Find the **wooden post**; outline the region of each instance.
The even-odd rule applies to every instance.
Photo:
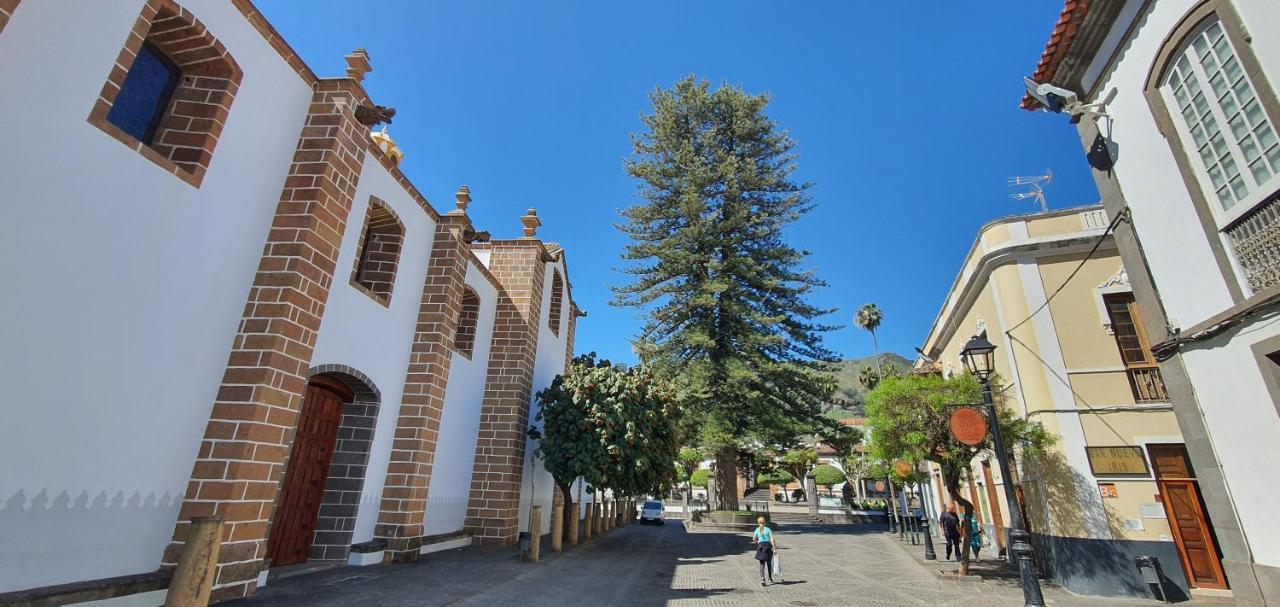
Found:
[[[164,607],[208,607],[219,553],[223,526],[222,516],[192,516],[188,533],[165,599]]]
[[[594,534],[594,511],[596,504],[593,497],[593,502],[586,505],[584,515],[584,524],[585,526],[583,535],[585,540],[590,540]]]
[[[572,507],[572,512],[568,522],[568,541],[569,545],[576,546],[579,542],[580,524],[581,502],[575,502]]]
[[[552,511],[551,526],[551,547],[553,552],[562,552],[562,547],[564,520],[564,502],[553,503]]]
[[[606,532],[610,531],[614,528],[612,516],[614,509],[615,500],[609,500],[605,502],[604,513],[604,524]]]
[[[530,546],[529,555],[530,561],[535,562],[539,561],[541,538],[541,529],[542,505],[533,505],[531,509],[529,520],[528,529],[530,536]]]
[[[603,535],[604,532],[603,527],[603,502],[597,502],[594,511],[594,524],[596,535]]]

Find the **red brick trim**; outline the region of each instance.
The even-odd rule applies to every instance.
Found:
[[[4,32],[3,31],[10,20],[21,0],[0,0],[0,32]]]
[[[473,472],[465,526],[481,544],[512,544],[517,537],[520,499],[534,367],[537,350],[545,269],[544,250],[540,242],[533,240],[491,241],[489,269],[504,287],[499,292]]]
[[[336,262],[363,162],[365,128],[356,121],[346,93],[332,90],[315,92],[266,244],[198,454],[173,538],[162,562],[175,564],[192,517],[217,513],[226,521],[216,578],[215,601],[252,594],[266,551],[270,526],[308,378],[311,358],[336,268]]]
[[[370,196],[369,204],[360,233],[352,272],[349,283],[372,299],[385,307],[389,305],[395,282],[397,270],[405,235],[405,227],[394,211],[386,202],[374,196]],[[366,241],[372,235],[373,242]]]
[[[463,214],[443,217],[434,237],[403,393],[375,534],[387,542],[387,560],[401,562],[416,560],[421,546],[428,493],[444,400],[452,359],[452,344],[461,313],[466,271],[468,266],[467,245],[461,235],[468,222]]]
[[[199,187],[207,171],[242,77],[242,70],[225,48],[194,15],[171,0],[150,0],[144,7],[128,37],[88,117],[89,122],[158,165],[195,187]],[[154,45],[182,70],[182,79],[151,143],[140,142],[110,123],[106,118],[144,41]]]
[[[481,301],[479,295],[470,287],[465,285],[461,303],[461,312],[454,339],[454,350],[469,360],[473,357]]]
[[[239,10],[250,23],[307,84],[314,86],[320,80],[316,75],[250,0],[231,0],[232,4]]]

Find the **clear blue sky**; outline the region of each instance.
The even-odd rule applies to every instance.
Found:
[[[812,182],[816,209],[789,232],[792,243],[813,253],[809,262],[830,285],[815,297],[817,304],[841,308],[832,319],[847,327],[828,336],[828,346],[848,357],[869,355],[872,340],[849,321],[856,306],[875,301],[885,312],[881,348],[910,356],[924,338],[980,224],[999,216],[1032,210],[1032,205],[1010,199],[1006,178],[1053,170],[1057,178],[1047,191],[1052,208],[1096,202],[1097,194],[1074,131],[1061,116],[1020,111],[1021,77],[1032,72],[1062,4],[1057,0],[988,2],[571,2],[256,0],[262,11],[320,76],[341,75],[351,49],[366,47],[375,69],[364,81],[375,101],[399,110],[390,131],[406,152],[403,170],[439,209],[449,209],[456,186],[468,183],[473,194],[472,218],[497,236],[515,236],[523,209],[535,206],[544,224],[538,235],[566,246],[575,299],[590,315],[579,322],[576,350],[631,361],[630,339],[639,324],[635,310],[608,306],[624,239],[612,226],[618,209],[633,204],[635,185],[621,167],[651,90],[691,73],[774,95],[769,113],[798,140],[799,180]]]

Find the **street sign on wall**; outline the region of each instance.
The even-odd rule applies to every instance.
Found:
[[[973,446],[980,444],[985,438],[988,430],[986,417],[974,407],[962,407],[953,412],[950,418],[950,429],[953,436],[962,443]]]

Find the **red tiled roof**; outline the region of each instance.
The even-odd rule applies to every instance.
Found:
[[[1081,24],[1093,2],[1089,0],[1067,0],[1054,27],[1032,78],[1039,83],[1048,82],[1054,77],[1061,62],[1073,42]],[[1041,105],[1027,93],[1021,101],[1021,108],[1028,110],[1035,110]]]

